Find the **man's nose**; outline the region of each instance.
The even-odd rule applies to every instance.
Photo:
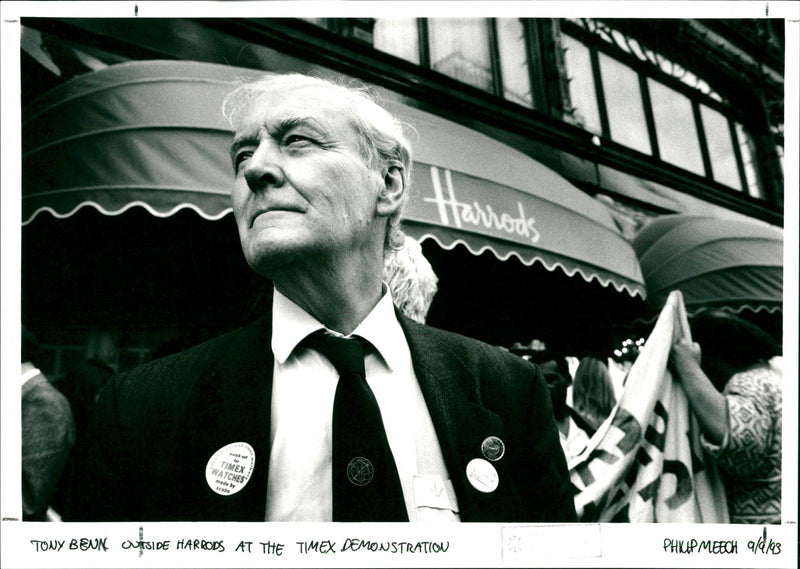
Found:
[[[285,181],[285,175],[280,158],[276,150],[262,143],[248,160],[245,165],[245,179],[251,191],[255,192],[263,190],[270,187],[280,187]]]

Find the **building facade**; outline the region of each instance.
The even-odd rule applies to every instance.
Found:
[[[538,339],[563,352],[608,354],[635,320],[649,317],[641,280],[616,257],[591,248],[591,218],[606,218],[603,236],[630,241],[648,220],[678,212],[783,227],[783,20],[516,18],[75,19],[22,18],[23,155],[23,318],[49,348],[51,373],[64,373],[70,361],[95,355],[122,369],[240,323],[258,310],[262,284],[253,280],[241,256],[229,212],[208,206],[160,208],[142,197],[111,207],[95,186],[96,199],[57,204],[48,178],[35,165],[48,143],[34,143],[25,130],[51,105],[62,105],[73,81],[131,62],[194,62],[240,70],[312,73],[367,84],[418,129],[422,149],[414,178],[419,209],[410,208],[409,233],[419,238],[441,281],[428,322],[504,346]],[[583,226],[565,221],[547,233],[544,224],[572,203],[587,233],[580,253],[566,250]],[[455,234],[453,212],[468,210],[477,218],[497,212],[480,230]],[[117,150],[114,155],[89,161],[99,170],[104,159],[114,161],[104,172],[149,169],[149,161],[125,163],[130,154]],[[779,332],[779,309],[752,314],[761,323]],[[517,212],[508,221],[504,230],[500,211]],[[541,243],[530,243],[533,231],[545,233]],[[445,221],[421,207],[432,203]],[[517,210],[513,191],[526,194]],[[62,140],[82,138],[78,130]]]

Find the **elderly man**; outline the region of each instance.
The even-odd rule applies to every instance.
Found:
[[[252,269],[275,283],[272,309],[256,323],[114,378],[100,397],[90,447],[81,452],[83,478],[76,486],[73,520],[318,521],[573,521],[575,516],[567,472],[545,385],[538,368],[519,358],[479,342],[415,323],[395,310],[382,277],[385,251],[403,243],[398,221],[407,196],[411,156],[400,123],[363,93],[303,75],[271,75],[235,90],[226,102],[226,112],[236,133],[230,150],[235,174],[232,202],[244,254]]]

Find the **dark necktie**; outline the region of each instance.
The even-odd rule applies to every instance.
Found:
[[[402,490],[394,459],[387,440],[378,404],[365,378],[363,345],[360,340],[337,337],[320,331],[307,337],[305,344],[323,354],[334,366],[340,375],[334,399],[332,434],[333,521],[408,521]]]

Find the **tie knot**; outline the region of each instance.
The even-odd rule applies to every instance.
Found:
[[[364,360],[364,348],[361,340],[356,338],[344,338],[332,335],[320,330],[307,337],[304,343],[324,355],[333,365],[341,376],[353,374],[365,378]]]

